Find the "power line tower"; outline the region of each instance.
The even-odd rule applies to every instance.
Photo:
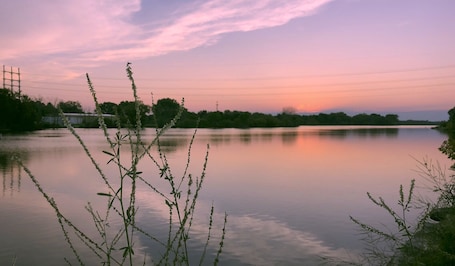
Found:
[[[19,98],[21,94],[21,85],[20,72],[20,68],[15,68],[14,70],[11,66],[9,72],[5,66],[4,64],[3,66],[3,88],[6,89],[10,89],[12,93],[14,93],[16,87],[18,94]],[[9,88],[6,86],[9,85]],[[6,83],[10,82],[9,83],[9,84]]]

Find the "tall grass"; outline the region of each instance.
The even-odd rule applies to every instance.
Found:
[[[161,148],[160,139],[176,122],[181,116],[183,109],[183,99],[178,115],[162,128],[157,128],[155,136],[150,140],[145,140],[142,134],[140,108],[141,102],[137,94],[137,89],[130,64],[126,65],[127,76],[130,81],[136,109],[136,121],[129,121],[126,129],[122,128],[117,118],[117,131],[112,136],[105,123],[93,84],[87,73],[87,82],[95,104],[98,117],[98,122],[109,148],[102,151],[107,157],[108,164],[114,166],[117,173],[114,179],[106,174],[105,170],[94,157],[86,144],[65,116],[60,113],[65,125],[79,143],[104,184],[104,188],[96,194],[105,201],[104,209],[96,210],[90,202],[84,207],[91,217],[93,225],[96,229],[94,235],[87,233],[69,219],[51,196],[40,184],[38,180],[22,161],[17,157],[16,159],[47,202],[54,211],[66,241],[74,255],[74,259],[64,258],[68,264],[75,260],[81,265],[87,264],[80,250],[81,246],[89,249],[102,265],[128,265],[147,264],[150,260],[153,265],[201,265],[206,263],[207,251],[213,240],[214,207],[212,206],[210,212],[206,238],[203,249],[198,256],[197,261],[189,261],[198,254],[191,254],[191,232],[194,221],[198,197],[205,179],[209,153],[208,145],[201,173],[198,177],[189,173],[192,146],[196,133],[196,129],[189,144],[187,158],[183,173],[180,177],[174,175],[165,152]],[[139,185],[158,197],[163,205],[168,209],[168,231],[165,238],[161,238],[139,226],[137,219],[140,208],[136,198]],[[151,258],[146,254],[139,252],[135,243],[139,236],[144,237],[157,244],[159,250],[153,254],[161,254]],[[226,231],[227,215],[225,214],[219,241],[215,246],[212,258],[214,265],[218,264],[222,250]],[[156,176],[141,171],[140,165],[144,162],[155,165],[160,174]],[[118,229],[111,225],[119,220],[121,225]],[[164,180],[165,188],[155,185]],[[157,149],[157,155],[152,155],[152,149]],[[129,155],[125,155],[124,146],[128,151]]]
[[[360,227],[367,248],[363,258],[362,264],[379,265],[455,265],[455,186],[455,174],[448,175],[439,164],[434,164],[428,158],[418,162],[417,172],[428,183],[427,188],[437,193],[437,201],[432,201],[421,197],[415,193],[415,179],[412,180],[407,191],[401,184],[399,190],[398,211],[394,209],[396,205],[389,204],[381,197],[375,197],[367,193],[369,200],[387,213],[393,220],[396,228],[391,229],[384,226],[379,227],[366,224],[351,216],[351,220]],[[418,211],[417,219],[409,219],[408,216],[411,211]]]

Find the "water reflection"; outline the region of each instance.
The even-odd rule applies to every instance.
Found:
[[[228,214],[227,232],[223,252],[222,265],[314,265],[320,264],[321,258],[332,259],[339,261],[353,259],[357,255],[342,248],[334,248],[329,246],[316,235],[310,232],[293,228],[285,222],[272,216],[252,214],[240,215]],[[153,231],[157,234],[164,238],[166,237],[166,223],[169,213],[168,209],[160,203],[160,198],[148,192],[138,191],[137,198],[146,214],[141,217],[141,225],[149,232]],[[193,222],[191,233],[192,244],[191,248],[194,253],[201,253],[207,238],[208,222],[202,218],[208,217],[209,204],[201,201],[198,208],[198,214]],[[222,224],[224,213],[215,210],[211,234],[212,242],[210,246],[206,261],[210,261],[217,250],[217,244],[221,236]],[[159,246],[143,237],[141,241],[149,246],[151,254],[158,253]],[[145,222],[156,220],[158,217],[162,223],[156,223]]]
[[[168,138],[162,137],[159,142],[161,150],[165,153],[171,153],[175,152],[180,149],[187,146],[188,144],[188,139],[184,138]]]
[[[212,144],[217,145],[223,144],[224,142],[229,143],[230,141],[230,137],[227,136],[229,135],[218,134],[220,133],[213,132],[212,134],[211,132],[209,139]]]
[[[2,196],[4,197],[7,193],[8,189],[11,197],[15,192],[19,193],[21,188],[22,170],[20,166],[17,161],[13,160],[13,156],[17,155],[17,153],[14,153],[0,150],[0,170],[2,177]],[[20,157],[26,161],[25,155]]]
[[[328,246],[314,234],[307,232],[290,228],[286,223],[272,217],[236,216],[231,216],[228,228],[229,233],[227,237],[225,252],[229,254],[229,257],[238,258],[244,265],[277,265],[281,264],[294,265],[316,265],[321,263],[321,258],[332,258],[340,261],[348,258],[349,252],[343,249],[333,248]],[[351,253],[350,257],[353,258],[355,255]],[[236,243],[232,246],[230,243]]]
[[[381,137],[392,138],[396,138],[399,133],[400,127],[364,127],[360,126],[348,127],[308,127],[286,128],[262,129],[227,129],[223,130],[217,129],[200,129],[196,137],[201,140],[207,140],[212,144],[217,146],[222,145],[228,145],[233,142],[236,142],[244,144],[251,144],[257,142],[265,143],[280,139],[282,144],[291,145],[299,140],[299,138],[304,138],[314,136],[335,138],[340,139],[345,139],[350,137],[357,138],[377,138]],[[182,130],[179,134],[186,135]]]
[[[206,178],[198,203],[198,210],[202,210],[202,215],[195,215],[192,239],[197,251],[203,249],[207,233],[208,213],[213,202],[216,212],[214,224],[220,226],[224,210],[228,213],[227,234],[222,259],[222,265],[314,265],[320,263],[319,256],[340,257],[361,248],[356,233],[356,227],[350,223],[348,216],[366,217],[375,221],[383,221],[383,214],[371,209],[371,205],[365,197],[366,190],[392,200],[400,184],[408,184],[410,179],[415,177],[412,170],[416,163],[411,156],[418,158],[424,154],[439,161],[437,148],[445,137],[427,128],[399,127],[395,128],[339,127],[301,127],[297,128],[251,129],[199,129],[196,135],[191,156],[190,174],[200,174],[208,142],[211,146]],[[45,235],[52,236],[43,240],[41,235],[35,236],[33,244],[22,232],[24,228],[35,228],[39,217],[43,218],[38,228],[49,224],[48,219],[56,223],[54,215],[28,178],[9,159],[15,151],[20,151],[21,157],[46,189],[79,224],[88,223],[80,213],[87,201],[95,203],[99,198],[96,193],[102,191],[104,184],[76,140],[64,130],[46,130],[27,135],[7,137],[0,141],[0,165],[4,200],[0,200],[0,212],[9,214],[0,216],[0,224],[4,225],[0,233],[14,240],[0,244],[0,264],[9,265],[5,262],[26,243],[29,250],[43,248],[35,254],[25,252],[30,259],[61,255],[55,253],[47,254],[42,249],[53,250],[61,245],[61,233],[53,223],[48,228]],[[137,222],[165,238],[169,212],[162,199],[155,199],[140,189],[137,198],[141,213]],[[175,176],[180,176],[187,161],[188,145],[195,130],[189,129],[170,129],[160,140],[162,150],[169,154],[169,161]],[[109,157],[101,152],[107,148],[102,132],[96,129],[87,130],[77,129],[103,169]],[[150,182],[161,182],[156,165],[145,163],[140,165]],[[150,254],[157,251],[153,245],[141,239],[138,244]],[[145,129],[143,141],[148,144],[154,137],[155,129]],[[105,175],[115,180],[117,172],[109,167]],[[213,243],[216,247],[218,229],[214,227]],[[15,229],[13,234],[8,227]],[[104,201],[98,204],[104,206]]]
[[[299,135],[298,136],[298,131],[285,131],[281,133],[281,139],[283,144],[291,145],[296,142]]]
[[[318,132],[320,136],[325,136],[330,135],[328,136],[334,137],[345,138],[351,136],[367,138],[368,137],[375,138],[385,136],[389,138],[396,138],[399,132],[399,128],[379,127],[374,128],[356,128],[340,129],[336,129],[322,130]]]
[[[245,144],[250,144],[252,140],[252,134],[248,131],[244,132],[242,132],[239,136],[240,141]]]
[[[20,192],[22,173],[22,169],[16,164],[18,163],[11,163],[8,168],[6,168],[2,169],[2,196],[6,196],[8,189],[10,192],[10,197],[11,195],[12,197],[15,192]]]

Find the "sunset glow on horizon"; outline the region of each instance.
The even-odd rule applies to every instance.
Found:
[[[0,51],[0,63],[7,67],[20,68],[22,93],[50,102],[79,100],[87,111],[93,111],[93,105],[84,74],[89,73],[100,102],[132,100],[131,88],[125,72],[126,63],[131,62],[140,97],[147,105],[161,98],[185,99],[185,106],[191,111],[237,110],[253,112],[277,113],[290,106],[300,113],[310,113],[342,111],[349,113],[392,113],[409,114],[409,118],[442,120],[446,118],[444,113],[455,105],[455,32],[453,28],[454,22],[455,0],[425,0],[386,1],[382,0],[292,0],[284,1],[258,0],[124,1],[117,0],[43,1],[18,0],[3,3],[0,12],[0,30],[3,42]]]

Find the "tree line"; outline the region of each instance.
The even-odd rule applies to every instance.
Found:
[[[241,128],[264,127],[294,127],[302,125],[394,125],[411,123],[418,124],[431,124],[427,121],[400,121],[397,114],[390,114],[384,115],[363,113],[350,116],[343,112],[325,113],[306,115],[297,114],[294,110],[284,109],[280,114],[267,114],[255,112],[237,111],[208,111],[190,112],[174,99],[164,98],[159,100],[151,106],[141,103],[139,107],[142,127],[161,127],[172,120],[181,109],[181,116],[175,126],[182,128]],[[61,101],[53,104],[49,102],[45,103],[40,99],[32,99],[25,95],[20,95],[5,89],[0,89],[0,131],[9,132],[28,131],[62,126],[44,122],[44,117],[57,117],[60,109],[63,113],[85,113],[80,103],[76,101]],[[99,106],[103,114],[111,114],[112,118],[106,118],[106,122],[109,127],[116,127],[119,123],[122,127],[135,126],[136,116],[136,107],[133,101],[123,101],[118,104],[111,102],[103,102]],[[79,127],[98,127],[97,120],[92,118],[84,121]]]

